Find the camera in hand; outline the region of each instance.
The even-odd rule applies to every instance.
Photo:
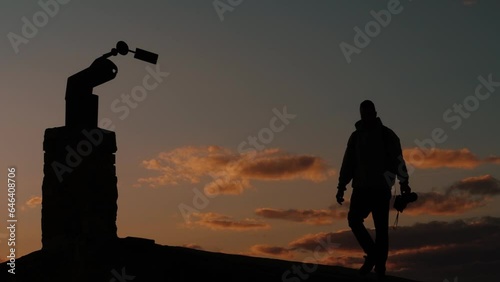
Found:
[[[409,193],[404,193],[401,195],[397,195],[395,198],[394,204],[393,206],[397,211],[402,212],[406,208],[408,203],[414,202],[418,199],[418,195],[416,193],[412,192],[407,192]]]

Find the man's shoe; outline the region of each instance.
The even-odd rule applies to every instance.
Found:
[[[362,266],[359,270],[359,273],[362,275],[366,275],[371,272],[371,271],[375,265],[375,260],[368,256],[364,256],[365,260],[364,264]]]

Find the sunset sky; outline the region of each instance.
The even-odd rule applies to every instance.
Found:
[[[499,2],[494,0],[398,1],[253,1],[249,0],[191,1],[1,1],[1,95],[2,163],[0,203],[0,220],[7,223],[7,167],[17,167],[18,257],[41,248],[41,186],[43,178],[43,130],[64,125],[66,78],[85,68],[123,39],[132,49],[139,48],[160,54],[157,67],[135,59],[130,55],[110,58],[119,67],[117,78],[93,90],[99,97],[100,126],[117,132],[116,164],[118,181],[118,235],[150,238],[163,245],[186,246],[205,250],[345,266],[358,268],[363,255],[347,224],[348,202],[341,206],[335,202],[338,173],[348,139],[359,116],[359,103],[367,98],[374,101],[381,121],[398,134],[411,171],[410,186],[421,197],[399,216],[399,228],[390,231],[390,253],[387,266],[389,274],[428,281],[487,281],[499,276],[500,228],[500,130],[500,75]],[[150,88],[142,99],[126,102],[123,97],[133,94],[149,75]],[[7,256],[6,229],[0,232],[0,260]],[[397,214],[391,209],[390,224]],[[370,216],[365,224],[374,227]],[[346,201],[352,191],[349,184]]]

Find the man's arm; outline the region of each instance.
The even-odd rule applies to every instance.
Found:
[[[341,206],[344,201],[344,192],[348,183],[353,179],[356,164],[355,145],[355,132],[351,134],[351,135],[348,141],[347,147],[345,151],[341,168],[339,175],[339,182],[338,182],[336,198],[338,202]]]
[[[339,175],[338,189],[346,190],[347,185],[353,178],[356,164],[355,145],[355,132],[351,134],[351,135],[348,141],[347,147],[345,151],[341,168]]]
[[[411,192],[411,190],[409,186],[409,176],[405,161],[403,155],[403,153],[400,140],[398,136],[393,132],[395,153],[397,165],[396,174],[399,181],[401,192],[401,193],[410,192]]]

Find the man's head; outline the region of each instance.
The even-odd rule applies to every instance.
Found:
[[[362,121],[371,122],[375,121],[376,117],[377,117],[377,113],[375,109],[375,106],[373,102],[369,100],[364,100],[360,105],[360,112]]]

